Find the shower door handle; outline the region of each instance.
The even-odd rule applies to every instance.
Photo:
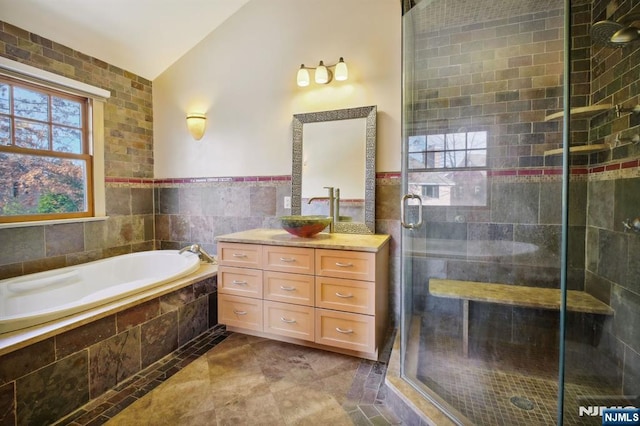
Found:
[[[401,224],[404,228],[411,229],[416,229],[420,227],[423,223],[422,210],[422,200],[420,196],[416,194],[405,194],[402,198],[400,207],[401,213]],[[405,205],[409,199],[416,199],[419,201],[418,216],[418,223],[407,223],[405,220]]]

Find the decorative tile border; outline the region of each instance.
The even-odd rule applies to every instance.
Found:
[[[292,179],[291,175],[276,175],[274,176],[245,176],[223,177],[159,178],[160,179],[137,178],[106,177],[105,182],[111,184],[130,184],[163,185],[186,184],[213,183],[248,182],[290,182]],[[617,171],[640,168],[640,159],[635,159],[631,160],[625,160],[604,165],[571,167],[571,175],[591,175],[606,172]],[[539,176],[553,176],[562,175],[562,167],[544,167],[539,168],[499,169],[486,171],[489,177]],[[377,172],[375,175],[376,180],[381,180],[402,179],[402,172]]]

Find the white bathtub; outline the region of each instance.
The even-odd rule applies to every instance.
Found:
[[[177,250],[160,250],[127,254],[79,265],[52,270],[4,280],[0,280],[0,334],[21,329],[50,321],[90,309],[158,286],[195,272],[200,266],[199,256],[188,252],[179,255]]]

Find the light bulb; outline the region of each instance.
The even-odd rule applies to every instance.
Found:
[[[304,64],[302,64],[297,74],[297,84],[299,87],[303,87],[308,86],[310,82],[310,78],[308,70],[304,68]]]
[[[329,82],[329,72],[325,65],[324,65],[323,61],[320,61],[319,65],[316,69],[315,74],[315,82],[318,84],[325,84]]]
[[[340,59],[336,66],[335,71],[335,79],[338,81],[344,81],[348,79],[348,70],[347,66],[342,57],[340,57]]]

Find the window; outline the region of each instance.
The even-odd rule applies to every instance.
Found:
[[[0,222],[19,222],[39,220],[76,218],[93,216],[92,160],[88,129],[89,125],[90,100],[86,97],[74,95],[0,75]]]
[[[465,132],[459,131],[454,133],[447,133],[411,136],[408,140],[408,155],[409,191],[423,196],[423,205],[460,206],[486,206],[487,131]]]

